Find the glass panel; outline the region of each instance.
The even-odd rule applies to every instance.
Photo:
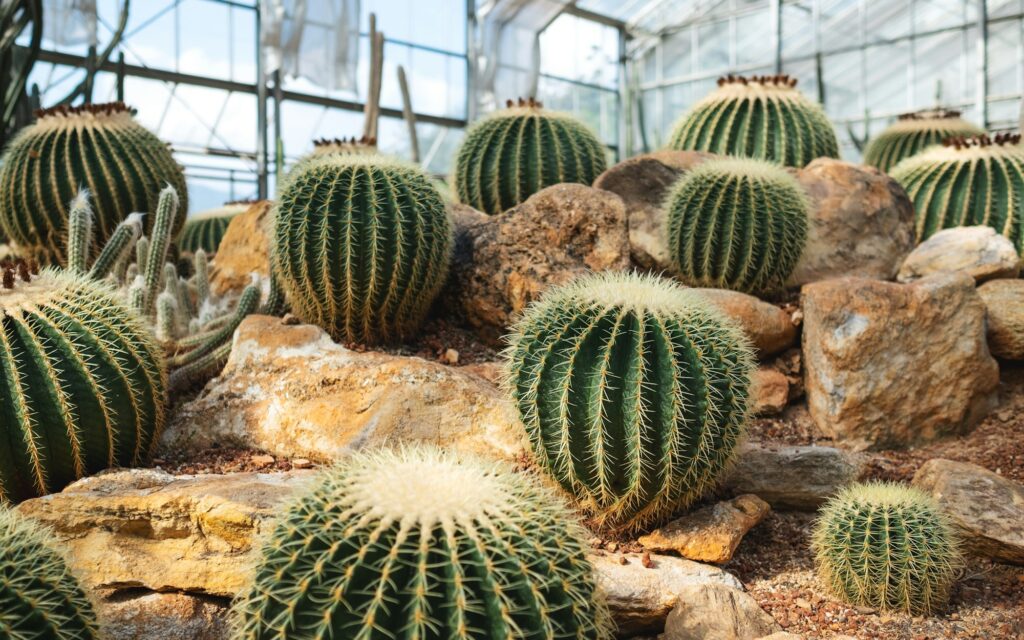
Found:
[[[729,21],[721,21],[698,25],[698,46],[697,69],[701,72],[710,72],[723,71],[730,66],[729,43]]]
[[[914,87],[914,108],[921,108],[933,106],[938,102],[947,105],[956,105],[971,100],[974,94],[974,83],[968,80],[968,76],[973,77],[973,69],[968,65],[971,43],[965,43],[965,36],[963,32],[957,31],[920,38],[915,41],[916,75]]]
[[[618,33],[616,29],[567,14],[561,14],[540,34],[541,54],[541,72],[548,75],[614,88],[618,85]]]
[[[823,61],[823,79],[825,87],[825,109],[829,116],[834,119],[863,117],[863,109],[861,102],[860,82],[861,74],[861,54],[858,50],[853,52],[837,54],[825,57]]]
[[[813,3],[817,0],[801,0],[801,1],[784,4],[782,12],[782,54],[784,59],[792,57],[813,54],[814,50],[813,15]]]
[[[907,37],[911,31],[911,0],[865,0],[865,41],[869,43]]]
[[[668,79],[686,77],[695,72],[694,65],[694,51],[693,47],[694,29],[688,28],[665,37],[661,43],[664,68],[663,78]]]
[[[906,41],[893,45],[883,45],[866,48],[866,105],[872,114],[887,114],[907,111],[910,107],[907,88],[910,80],[909,45]]]
[[[822,49],[828,51],[860,45],[860,31],[861,19],[858,0],[817,0],[820,4],[820,38]]]
[[[989,66],[988,83],[988,92],[991,97],[1020,93],[1020,71],[1018,63],[1022,41],[1021,21],[1016,20],[992,24],[989,31],[988,50],[988,62]]]
[[[920,32],[929,31],[943,28],[964,25],[972,15],[968,12],[966,0],[915,0],[914,14],[915,18],[915,31]]]
[[[772,31],[772,21],[769,11],[764,10],[737,17],[735,26],[736,30],[736,65],[742,67],[750,65],[760,65],[771,64],[774,58],[774,39]]]

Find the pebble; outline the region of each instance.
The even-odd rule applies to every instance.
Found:
[[[273,465],[275,462],[275,458],[270,455],[263,454],[261,455],[255,455],[251,458],[250,462],[260,468],[264,468]]]
[[[309,469],[313,467],[313,463],[309,459],[303,458],[296,458],[292,460],[292,467],[296,469]]]

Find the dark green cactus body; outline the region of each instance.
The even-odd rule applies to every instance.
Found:
[[[929,147],[939,144],[948,139],[963,137],[971,137],[984,134],[984,130],[960,118],[960,111],[929,110],[901,115],[897,121],[869,142],[864,151],[864,163],[878,168],[887,173],[902,160],[915,155]]]
[[[802,167],[818,157],[839,158],[838,140],[833,128],[821,107],[807,99],[795,86],[797,81],[786,76],[746,78],[729,77],[719,79],[719,88],[692,108],[676,125],[670,137],[669,148],[681,150],[697,150],[727,155],[759,158],[794,167]]]
[[[232,218],[243,212],[249,207],[249,203],[228,203],[222,207],[197,214],[187,219],[178,241],[178,246],[181,251],[194,254],[200,248],[209,254],[215,254]]]
[[[898,484],[872,483],[849,486],[824,506],[812,536],[819,572],[824,583],[836,595],[852,605],[907,612],[914,615],[929,614],[946,602],[960,558],[957,541],[950,525],[935,500],[918,490]]]
[[[252,587],[239,599],[239,640],[308,640],[330,638],[360,640],[507,640],[512,638],[597,640],[610,637],[609,617],[597,589],[581,528],[556,496],[525,474],[470,458],[461,460],[433,449],[355,454],[327,473],[312,491],[289,506],[264,544]]]
[[[109,467],[137,465],[147,457],[165,420],[166,384],[162,353],[140,319],[127,309],[112,291],[85,276],[46,270],[32,277],[22,262],[16,271],[6,267],[0,293],[0,437],[0,501],[17,501],[59,490],[73,480]]]
[[[752,350],[744,335],[696,294],[671,281],[650,276],[604,273],[583,277],[570,284],[547,292],[516,325],[508,352],[508,385],[528,433],[535,458],[601,525],[630,530],[661,520],[694,501],[720,477],[744,429],[753,363]]]
[[[451,229],[445,205],[425,174],[415,167],[379,156],[333,154],[311,161],[291,175],[274,211],[273,263],[276,275],[294,312],[304,320],[319,325],[339,340],[374,344],[400,338],[416,328],[446,277],[451,244]]]
[[[119,103],[71,108],[60,107],[40,112],[37,122],[23,130],[10,144],[0,165],[0,225],[11,239],[39,258],[51,263],[64,263],[64,242],[70,203],[83,186],[91,193],[97,246],[103,245],[121,221],[134,212],[155,212],[160,190],[169,183],[181,194],[183,206],[174,226],[175,234],[184,222],[186,184],[183,173],[165,144],[133,119],[133,111]]]
[[[71,572],[61,554],[51,546],[47,532],[36,524],[6,507],[0,507],[0,619],[0,636],[6,640],[94,640],[99,638],[94,610],[79,582]]]
[[[794,269],[805,247],[808,227],[808,204],[799,183],[785,169],[767,161],[741,158],[724,158],[703,162],[683,176],[672,189],[666,200],[669,252],[674,268],[687,284],[752,292],[761,292],[781,286]]]
[[[580,183],[589,185],[606,169],[606,152],[599,139],[585,126],[571,116],[543,111],[540,104],[530,100],[508,108],[478,122],[466,134],[458,153],[453,179],[454,189],[459,201],[488,214],[499,214],[523,202],[532,195],[549,186],[561,183]]]
[[[915,206],[917,239],[921,242],[940,229],[961,226],[988,225],[1012,241],[1019,252],[1024,252],[1024,153],[1019,136],[996,136],[995,140],[982,136],[971,139],[950,141],[948,146],[937,146],[903,161],[892,170],[891,175],[904,187]]]

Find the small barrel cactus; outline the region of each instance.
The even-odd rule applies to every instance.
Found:
[[[215,254],[231,220],[237,215],[247,210],[252,203],[241,201],[227,203],[222,207],[201,212],[187,219],[178,241],[180,251],[195,254],[200,248],[208,254]]]
[[[904,114],[900,116],[896,122],[870,141],[864,151],[864,163],[876,167],[884,172],[888,172],[902,160],[915,155],[927,148],[952,138],[971,137],[984,134],[984,130],[962,119],[959,111],[937,109]]]
[[[472,459],[457,460],[451,455],[430,448],[354,454],[326,473],[312,491],[288,507],[262,547],[254,582],[237,603],[240,640],[347,638],[368,640],[402,638],[424,640],[601,639],[610,637],[608,612],[598,593],[582,530],[556,496],[528,475]]]
[[[145,460],[165,421],[166,383],[163,355],[140,318],[128,309],[112,290],[83,274],[46,270],[36,274],[32,265],[20,262],[4,265],[0,293],[0,423],[7,435],[0,444],[0,500],[14,502],[52,492],[83,476],[113,466],[129,466]]]
[[[466,134],[457,156],[453,180],[454,191],[460,201],[488,214],[499,214],[517,205],[544,188],[559,183],[580,183],[589,185],[606,169],[606,151],[599,139],[584,125],[569,115],[543,111],[542,104],[532,99],[515,103],[508,101],[506,110],[500,111],[475,124]]]
[[[744,158],[722,158],[701,163],[683,176],[670,191],[665,204],[668,229],[669,255],[676,270],[688,284],[758,293],[781,286],[794,269],[805,247],[808,229],[808,208],[807,199],[797,180],[783,168],[768,161]]]
[[[93,606],[76,577],[72,574],[60,552],[52,546],[47,530],[8,507],[0,507],[0,585],[0,637],[9,640],[96,640],[99,636]]]
[[[917,489],[904,485],[877,482],[848,486],[823,507],[813,533],[812,544],[821,578],[830,591],[850,604],[915,614],[928,614],[945,604],[960,558],[957,540],[949,523],[934,499]]]
[[[694,501],[715,482],[728,463],[745,426],[753,365],[752,347],[744,334],[698,295],[670,280],[646,275],[606,272],[582,277],[547,292],[525,314],[515,328],[507,352],[507,384],[528,433],[535,459],[603,526],[621,530],[633,530],[663,519]]]
[[[445,279],[452,240],[446,206],[426,175],[417,168],[383,156],[330,154],[306,164],[291,175],[274,210],[275,228],[272,253],[275,273],[295,313],[304,320],[321,326],[336,339],[371,344],[402,338],[416,328]]]
[[[107,240],[121,221],[134,212],[155,212],[160,190],[169,183],[184,197],[186,190],[184,174],[164,143],[134,120],[134,111],[120,102],[76,107],[58,107],[37,112],[37,122],[21,131],[11,142],[0,164],[0,224],[8,237],[45,262],[64,264],[64,242],[70,203],[83,186],[92,194],[96,237],[99,245]],[[174,233],[181,229],[188,204],[183,203],[181,216],[175,221]]]
[[[718,79],[719,88],[694,106],[676,125],[670,137],[669,146],[674,149],[704,151],[726,155],[751,157],[769,160],[791,167],[802,167],[818,157],[839,158],[838,140],[832,125],[819,105],[809,100],[796,87],[796,80],[786,75],[747,77],[730,76]]]
[[[378,153],[377,142],[376,138],[364,136],[358,139],[354,137],[346,138],[323,138],[312,140],[313,147],[312,151],[303,156],[290,168],[289,175],[298,172],[311,161],[333,154],[346,155],[373,155]]]
[[[915,206],[917,240],[922,242],[938,230],[951,227],[983,225],[990,226],[1013,242],[1019,252],[1024,252],[1024,169],[1024,148],[1020,144],[1020,135],[1000,135],[993,139],[987,136],[951,139],[903,161],[892,170],[891,176],[905,188]]]

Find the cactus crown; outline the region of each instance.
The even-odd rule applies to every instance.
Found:
[[[348,153],[375,152],[377,147],[377,139],[373,137],[362,136],[359,138],[352,137],[346,138],[321,138],[313,141],[314,150],[314,154],[333,153],[337,152]]]
[[[959,111],[936,109],[903,114],[899,116],[897,121],[876,137],[871,140],[864,151],[864,162],[887,172],[902,160],[917,154],[930,147],[947,139],[978,135],[984,133],[978,127],[961,119]]]

